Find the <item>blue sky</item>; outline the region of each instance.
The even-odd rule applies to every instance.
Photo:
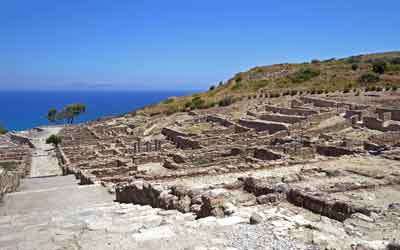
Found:
[[[297,62],[371,52],[400,50],[400,0],[371,1],[367,0],[302,0],[277,1],[273,0],[248,1],[222,0],[173,1],[127,0],[110,1],[94,0],[2,0],[0,4],[0,89],[30,89],[34,88],[53,89],[203,89],[218,81],[227,79],[237,72],[259,65],[287,62]]]

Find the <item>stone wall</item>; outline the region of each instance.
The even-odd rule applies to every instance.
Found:
[[[9,132],[10,138],[14,143],[21,145],[28,145],[29,147],[34,148],[34,146],[28,138],[15,134],[11,133],[10,134]]]
[[[182,149],[197,149],[201,148],[199,141],[184,137],[180,136],[177,136],[174,141],[176,143],[176,147]]]
[[[214,115],[208,115],[206,119],[207,122],[214,122],[226,127],[233,126],[235,125],[235,123],[228,120],[222,117]]]
[[[395,122],[385,122],[382,120],[378,118],[372,117],[364,117],[363,120],[363,125],[368,128],[371,129],[380,131],[384,132],[393,131],[400,131],[400,124]]]
[[[313,212],[339,221],[343,221],[348,218],[355,213],[361,213],[369,216],[371,212],[367,208],[355,206],[349,202],[344,202],[340,201],[330,198],[324,193],[308,192],[298,189],[291,189],[287,194],[287,200],[291,203],[297,206],[305,208]]]
[[[4,169],[0,167],[0,202],[5,194],[7,193],[16,191],[19,186],[20,182],[20,175],[16,172],[11,171],[7,171]]]
[[[261,114],[260,116],[259,114],[259,119],[269,121],[284,123],[293,124],[304,120],[307,118],[304,116],[290,115],[272,114]]]
[[[348,149],[341,147],[332,146],[322,145],[317,145],[316,148],[316,152],[321,155],[333,157],[338,157],[344,155],[351,155],[355,153],[353,150]]]
[[[164,136],[166,136],[168,140],[176,141],[174,140],[178,137],[186,137],[189,135],[187,134],[171,128],[163,128],[161,132]]]
[[[393,120],[400,121],[400,109],[383,108],[377,108],[376,111],[379,115],[382,115],[384,113],[391,113],[391,119]]]
[[[277,160],[283,158],[283,156],[270,150],[263,148],[255,148],[254,153],[254,158],[255,158],[263,160]]]
[[[309,116],[313,115],[318,114],[318,111],[305,109],[295,108],[286,108],[273,106],[267,105],[262,107],[265,109],[264,110],[266,111],[283,114],[286,115],[305,116]]]
[[[299,98],[305,103],[312,103],[314,106],[319,107],[323,107],[334,108],[338,107],[338,103],[335,101],[322,99],[320,98],[307,97],[303,96]]]
[[[240,125],[253,129],[257,131],[267,131],[271,134],[273,134],[280,131],[287,131],[288,129],[288,125],[283,123],[273,122],[269,122],[261,120],[252,120],[240,119],[239,122]]]

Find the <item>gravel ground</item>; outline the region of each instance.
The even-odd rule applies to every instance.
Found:
[[[278,236],[273,232],[273,228],[267,224],[264,223],[256,225],[242,224],[235,227],[235,230],[231,231],[224,232],[224,235],[234,248],[241,250],[293,250],[297,249],[294,242],[287,238],[282,236]]]

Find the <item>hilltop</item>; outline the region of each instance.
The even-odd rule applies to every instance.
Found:
[[[337,91],[347,92],[360,90],[377,91],[396,89],[400,86],[400,52],[387,52],[362,55],[357,55],[339,59],[333,58],[325,60],[313,60],[309,62],[295,64],[291,63],[276,64],[267,66],[259,66],[252,68],[247,71],[238,73],[230,79],[224,82],[222,81],[210,87],[209,91],[188,96],[176,98],[171,98],[159,104],[146,107],[143,111],[148,114],[154,115],[163,113],[170,114],[181,111],[187,111],[195,109],[204,109],[219,106],[226,106],[244,98],[253,98],[260,96],[267,98],[275,98],[286,95],[331,93]]]

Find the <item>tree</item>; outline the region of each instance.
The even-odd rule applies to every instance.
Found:
[[[52,108],[48,110],[47,118],[49,122],[53,123],[57,121],[57,113],[58,111],[56,109]]]
[[[379,81],[380,79],[379,75],[378,75],[371,73],[367,73],[360,76],[362,77],[359,78],[359,82],[364,83],[375,83]]]
[[[355,71],[359,68],[358,64],[354,63],[354,65],[353,63],[351,67],[353,71]]]
[[[76,117],[85,112],[86,112],[86,105],[84,104],[73,104],[69,105],[64,109],[65,119],[67,119],[67,122],[71,124],[73,123],[75,117]]]
[[[373,62],[373,70],[375,73],[382,74],[385,72],[386,68],[386,62],[381,60],[376,60],[378,61]]]
[[[51,135],[46,139],[46,143],[49,144],[53,144],[56,148],[58,145],[58,143],[59,145],[62,141],[61,137],[60,137],[56,135],[53,134]]]

